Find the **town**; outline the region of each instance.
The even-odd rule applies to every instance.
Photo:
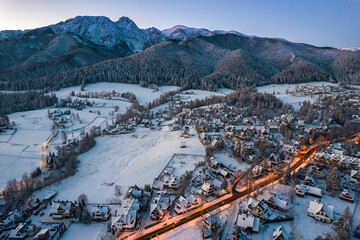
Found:
[[[188,237],[211,239],[310,239],[325,239],[325,234],[336,234],[346,239],[350,236],[360,237],[358,196],[360,189],[360,151],[358,130],[360,121],[358,114],[359,108],[360,90],[346,86],[328,87],[303,85],[295,87],[286,94],[318,95],[317,100],[312,103],[305,101],[297,112],[291,104],[285,104],[276,99],[274,93],[260,94],[253,89],[208,93],[197,90],[172,90],[143,106],[138,103],[137,95],[129,92],[119,93],[114,90],[100,93],[90,92],[76,93],[72,90],[53,108],[49,108],[45,114],[52,123],[51,136],[41,147],[43,154],[42,165],[20,180],[9,181],[2,193],[0,230],[2,239],[59,239],[68,235],[73,239],[85,229],[103,239],[122,239],[134,237],[146,231],[164,229],[172,219],[180,218],[200,209],[206,209],[219,199],[234,195],[233,188],[254,187],[254,191],[219,208],[215,211],[205,211],[193,221],[185,222],[183,228],[198,229]],[[171,135],[171,150],[161,157],[165,160],[155,170],[151,170],[152,181],[127,186],[115,179],[107,178],[94,188],[110,189],[103,193],[114,197],[104,201],[84,189],[77,196],[65,194],[67,186],[60,185],[81,173],[75,170],[82,167],[76,158],[93,151],[106,138],[112,139],[123,138],[126,142],[133,138],[137,145],[149,134],[162,138],[164,132]],[[1,121],[2,136],[16,132],[17,122],[6,116]],[[315,149],[294,172],[289,166],[309,149]],[[99,125],[91,124],[84,127],[81,119],[85,116],[91,116],[95,119],[102,119]],[[260,188],[255,188],[257,182],[278,175],[280,179]],[[120,101],[129,106],[118,115]],[[305,230],[314,226],[322,231],[314,233]],[[176,229],[165,233],[164,237],[176,233]],[[134,158],[152,158],[146,155],[141,155]],[[101,113],[108,104],[106,114]]]

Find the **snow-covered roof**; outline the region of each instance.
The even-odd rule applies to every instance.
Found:
[[[333,219],[334,210],[334,206],[328,205],[329,204],[324,204],[319,202],[310,200],[309,206],[307,211],[308,213],[317,214],[322,210],[325,212],[328,218]]]
[[[245,229],[251,228],[253,231],[258,232],[260,223],[260,219],[254,216],[250,213],[248,214],[244,213],[239,215],[237,220],[236,225],[240,227],[241,228],[247,230]]]
[[[290,239],[290,236],[289,235],[283,227],[284,226],[279,226],[273,233],[273,240],[282,239],[281,237],[283,237],[284,240],[286,240]]]

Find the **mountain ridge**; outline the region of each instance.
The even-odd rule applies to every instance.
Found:
[[[186,87],[209,89],[225,86],[233,89],[245,85],[261,85],[271,83],[289,83],[315,81],[344,81],[355,84],[360,83],[360,52],[355,49],[343,50],[327,47],[318,47],[307,44],[291,42],[283,39],[249,36],[233,31],[227,31],[192,28],[180,25],[161,31],[155,28],[141,29],[129,18],[123,16],[117,21],[112,21],[106,17],[83,16],[74,18],[52,25],[36,29],[23,31],[0,31],[0,57],[0,88],[16,90],[30,88],[57,88],[82,83],[101,81],[113,81],[135,83],[171,84]]]

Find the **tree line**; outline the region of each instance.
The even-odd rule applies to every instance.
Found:
[[[34,110],[43,108],[55,105],[58,101],[58,99],[54,93],[46,95],[44,91],[26,91],[28,92],[6,93],[0,93],[0,115],[9,114],[14,112],[18,112]]]

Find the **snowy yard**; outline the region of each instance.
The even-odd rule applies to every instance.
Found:
[[[106,224],[100,223],[86,224],[82,224],[72,223],[61,238],[61,240],[97,240],[101,239],[101,236],[104,231],[106,231]]]
[[[194,100],[199,99],[199,100],[204,99],[211,96],[223,96],[229,93],[234,92],[233,90],[224,88],[220,88],[219,90],[218,88],[218,92],[215,92],[203,90],[196,90],[194,89],[186,90],[179,94],[179,95],[184,102],[185,100],[185,102]]]
[[[4,188],[8,180],[14,178],[21,178],[26,171],[28,175],[39,166],[41,166],[42,154],[42,144],[48,140],[51,135],[51,130],[52,122],[47,116],[47,110],[35,110],[33,111],[14,113],[9,115],[10,121],[15,121],[17,130],[13,135],[6,135],[0,139],[0,162],[1,166],[0,171],[0,189]]]
[[[80,194],[85,193],[89,197],[89,202],[98,203],[105,203],[110,201],[115,198],[114,191],[114,185],[121,185],[123,194],[131,186],[135,184],[142,187],[146,184],[152,184],[155,177],[157,177],[173,155],[176,153],[204,155],[204,148],[197,136],[193,136],[185,140],[179,136],[179,131],[168,131],[168,127],[164,127],[160,130],[152,130],[145,128],[138,128],[134,133],[130,134],[111,136],[104,136],[96,139],[97,143],[93,149],[83,154],[79,155],[80,162],[77,173],[72,177],[65,179],[58,184],[50,187],[59,191],[57,199],[66,200],[75,200]],[[186,140],[187,148],[180,148],[180,143]],[[184,171],[187,165],[192,168],[193,164],[184,164]]]
[[[307,85],[316,86],[340,86],[337,84],[335,84],[327,82],[309,82],[311,83],[291,84],[274,84],[258,87],[257,88],[258,92],[263,93],[267,93],[272,94],[275,92],[274,96],[275,96],[279,99],[285,103],[292,104],[294,108],[297,112],[300,109],[302,102],[306,101],[310,101],[311,103],[315,102],[318,98],[319,95],[309,96],[311,95],[301,96],[295,96],[291,94],[286,94],[286,90],[290,91],[294,90],[296,86],[303,86]]]
[[[140,104],[144,104],[152,101],[155,99],[160,97],[160,95],[166,92],[173,91],[178,89],[178,87],[172,86],[163,86],[159,87],[159,91],[156,91],[149,88],[140,87],[139,85],[122,83],[98,82],[100,83],[95,83],[86,85],[82,93],[89,92],[102,92],[100,91],[110,92],[114,90],[119,93],[131,92],[135,94],[137,99]],[[58,98],[64,98],[68,97],[71,92],[74,91],[76,95],[80,90],[80,86],[75,86],[73,87],[64,88],[54,92]]]

